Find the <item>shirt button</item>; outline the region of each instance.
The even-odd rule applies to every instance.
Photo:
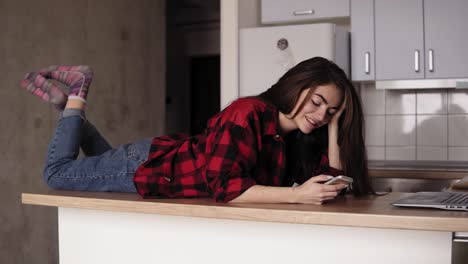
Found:
[[[280,135],[278,134],[277,134],[274,136],[275,140],[279,140],[280,139]]]
[[[167,182],[171,182],[172,179],[170,177],[166,176],[164,176],[164,178]]]

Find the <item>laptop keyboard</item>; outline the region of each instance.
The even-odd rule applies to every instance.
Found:
[[[449,204],[468,204],[468,194],[463,193],[459,193],[451,196],[443,201],[442,202],[442,203]]]

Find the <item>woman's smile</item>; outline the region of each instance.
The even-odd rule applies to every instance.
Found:
[[[315,122],[309,117],[305,116],[306,121],[307,120],[309,124],[312,128],[313,129],[317,128],[318,126],[319,125]]]

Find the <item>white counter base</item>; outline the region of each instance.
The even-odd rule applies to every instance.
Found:
[[[209,264],[272,263],[357,263],[364,264],[371,263],[392,264],[396,263],[451,264],[452,232],[403,230],[280,223],[162,215],[78,209],[59,207],[59,251],[61,264],[84,263],[198,263]]]

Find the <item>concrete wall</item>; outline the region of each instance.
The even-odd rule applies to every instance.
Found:
[[[87,116],[114,145],[162,133],[164,129],[165,65],[165,0],[101,0],[97,1],[51,0],[34,1],[22,0],[0,0],[0,126],[2,130],[0,134],[0,233],[0,263],[58,263],[57,226],[57,213],[55,208],[21,205],[20,192],[35,192],[47,189],[42,180],[43,163],[48,143],[56,124],[56,112],[37,98],[20,89],[17,83],[26,72],[53,64],[89,64],[95,69],[95,75],[88,101]]]

